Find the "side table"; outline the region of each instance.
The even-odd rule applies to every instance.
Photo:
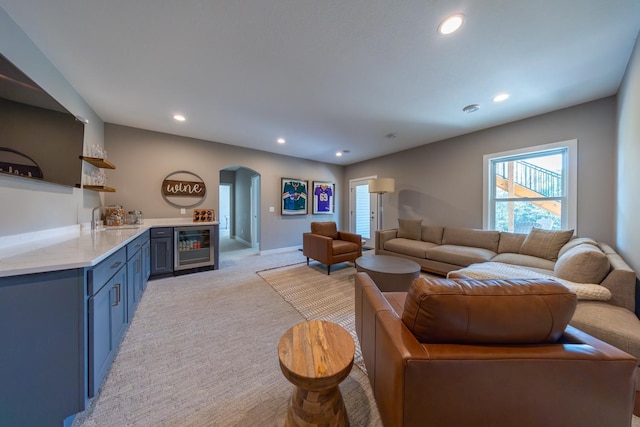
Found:
[[[334,323],[318,320],[312,320],[300,323],[287,330],[280,340],[278,346],[278,353],[281,370],[285,377],[295,386],[288,410],[285,426],[350,426],[339,385],[350,373],[354,359],[355,346],[352,336],[342,327]]]
[[[368,274],[382,292],[406,292],[409,288],[413,280],[419,277],[421,269],[419,264],[411,260],[400,257],[385,255],[372,255],[359,257],[355,260],[356,270],[359,272],[364,272]]]

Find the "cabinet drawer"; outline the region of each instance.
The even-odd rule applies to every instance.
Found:
[[[131,243],[127,244],[126,248],[127,256],[127,260],[131,259],[135,254],[137,252],[141,249],[144,243],[144,235],[141,235],[132,241]]]
[[[93,295],[101,289],[114,274],[118,272],[120,268],[124,266],[126,262],[126,251],[124,247],[117,252],[106,259],[92,269],[88,271],[88,295]]]
[[[151,231],[151,238],[155,238],[172,237],[173,233],[173,228],[171,227],[160,227],[158,228],[152,228]]]

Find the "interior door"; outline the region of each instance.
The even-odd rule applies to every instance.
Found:
[[[260,178],[257,174],[251,178],[250,198],[251,196],[251,248],[258,248],[259,244],[259,216],[259,210]]]
[[[364,242],[364,246],[372,248],[375,246],[375,233],[377,229],[377,225],[378,209],[376,201],[376,194],[369,194],[368,180],[376,177],[371,177],[367,177],[355,179],[350,181],[350,231],[361,235]]]

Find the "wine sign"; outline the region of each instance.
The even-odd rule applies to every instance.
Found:
[[[164,199],[171,205],[179,207],[191,207],[196,206],[202,202],[206,195],[206,186],[203,180],[197,175],[191,172],[185,171],[177,171],[170,174],[163,180],[161,190]]]
[[[204,182],[184,181],[180,181],[164,179],[163,184],[163,194],[166,196],[191,196],[204,197],[206,192],[206,188]]]

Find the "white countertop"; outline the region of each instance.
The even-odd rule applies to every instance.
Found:
[[[100,262],[152,227],[196,226],[220,224],[216,221],[195,223],[182,218],[165,218],[161,219],[145,219],[143,225],[137,226],[128,225],[117,227],[105,227],[98,231],[88,229],[90,224],[85,224],[40,232],[3,237],[0,243],[0,277],[4,277],[43,272],[69,269],[90,267]]]

